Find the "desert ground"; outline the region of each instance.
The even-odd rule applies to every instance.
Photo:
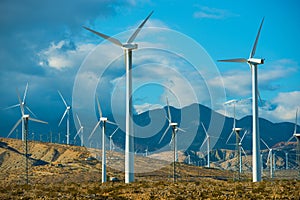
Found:
[[[136,156],[135,161],[135,168],[137,172],[143,172],[135,174],[135,183],[124,184],[124,174],[123,170],[124,162],[124,158],[123,154],[116,152],[107,152],[107,163],[108,167],[107,171],[108,179],[115,177],[119,180],[115,182],[109,181],[105,183],[101,183],[101,163],[99,159],[93,159],[101,155],[101,151],[82,147],[58,144],[35,142],[36,141],[29,142],[29,153],[28,184],[26,184],[24,146],[21,140],[1,138],[0,141],[0,199],[300,199],[300,184],[299,175],[297,170],[277,170],[273,179],[268,178],[268,172],[264,171],[263,182],[251,183],[251,173],[246,171],[242,173],[239,180],[236,171],[213,168],[199,167],[185,164],[181,162],[176,164],[176,174],[177,180],[173,183],[173,168],[172,163],[155,158],[140,156]],[[153,171],[153,165],[158,168]],[[172,155],[165,153],[165,157]]]

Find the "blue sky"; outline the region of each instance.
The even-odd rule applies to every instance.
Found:
[[[0,86],[1,96],[0,107],[4,108],[17,103],[16,88],[23,94],[26,83],[30,82],[27,97],[27,104],[42,120],[58,122],[65,109],[57,92],[59,89],[77,113],[83,112],[83,118],[91,118],[96,121],[95,116],[85,116],[88,112],[81,111],[95,108],[92,102],[85,99],[93,99],[96,93],[100,98],[104,109],[111,107],[116,117],[124,108],[124,85],[124,72],[122,50],[85,30],[81,26],[86,26],[124,41],[131,35],[134,28],[153,10],[155,11],[135,41],[139,44],[139,50],[134,51],[134,102],[136,111],[139,112],[165,106],[165,96],[169,96],[171,105],[178,107],[186,106],[195,102],[208,106],[221,113],[232,116],[232,105],[223,106],[223,102],[234,99],[240,100],[237,106],[237,114],[238,118],[251,114],[251,107],[249,97],[251,97],[251,74],[248,66],[244,64],[218,63],[217,59],[248,57],[255,39],[261,20],[265,18],[255,57],[266,59],[264,65],[259,66],[259,89],[263,100],[259,115],[274,122],[289,121],[294,122],[295,111],[300,103],[300,57],[299,53],[300,39],[299,2],[295,0],[287,1],[208,1],[146,1],[132,0],[124,1],[92,0],[39,2],[31,0],[25,1],[0,1],[0,23],[1,27],[0,38],[1,63]],[[18,110],[1,110],[1,130],[9,130],[19,118]]]

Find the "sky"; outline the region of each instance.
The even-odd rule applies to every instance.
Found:
[[[171,105],[178,108],[187,106],[193,103],[200,103],[228,116],[233,116],[233,104],[223,104],[228,101],[236,99],[236,117],[241,118],[251,114],[251,72],[247,64],[221,63],[216,60],[231,58],[249,57],[261,20],[265,17],[256,52],[255,57],[265,59],[265,64],[258,66],[258,78],[260,101],[259,116],[274,122],[294,122],[296,109],[300,106],[300,57],[299,53],[300,39],[300,23],[299,4],[298,0],[284,1],[260,1],[256,0],[234,1],[209,0],[187,1],[91,0],[38,2],[31,0],[23,1],[5,0],[0,2],[0,23],[1,27],[0,38],[0,93],[1,91],[0,108],[5,108],[18,103],[16,88],[22,97],[28,81],[29,86],[25,102],[40,120],[59,122],[66,108],[56,90],[62,93],[67,103],[72,105],[73,114],[78,114],[82,119],[96,124],[97,116],[95,105],[95,96],[99,97],[103,111],[112,110],[115,121],[121,121],[124,114],[125,90],[125,77],[124,58],[122,49],[81,28],[85,26],[114,37],[123,42],[127,40],[141,22],[153,10],[154,12],[135,40],[139,48],[133,51],[133,102],[136,113],[166,106],[166,95]],[[0,128],[4,133],[0,135],[5,136],[21,115],[19,109],[2,109]]]

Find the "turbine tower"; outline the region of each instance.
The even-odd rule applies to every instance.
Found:
[[[67,141],[67,145],[71,144],[69,142],[70,133],[69,126],[70,111],[71,107],[69,104],[68,106],[65,100],[59,90],[58,93],[60,96],[66,108],[66,109],[58,125],[59,126],[66,115],[67,113],[67,135],[66,133]]]
[[[106,123],[111,123],[109,124],[118,125],[108,120],[107,117],[103,117],[100,105],[98,98],[96,98],[98,111],[99,113],[99,119],[96,125],[91,133],[89,137],[90,140],[96,130],[102,121],[102,183],[106,182],[106,150],[105,146],[106,142],[106,138],[105,131]]]
[[[167,103],[167,107],[168,113],[167,119],[169,123],[168,127],[163,134],[159,142],[160,144],[161,142],[170,128],[171,126],[172,128],[172,137],[170,143],[173,142],[173,181],[176,182],[176,157],[177,150],[176,145],[177,147],[176,135],[178,130],[185,132],[184,130],[179,128],[178,125],[178,123],[174,122],[172,122],[172,119],[169,105],[168,98],[166,98]]]
[[[81,146],[83,146],[83,131],[84,127],[83,127],[79,118],[77,114],[76,113],[76,117],[80,128],[78,130],[75,136],[74,137],[74,141],[78,135],[79,135],[81,143]]]
[[[252,141],[253,161],[252,166],[253,164],[252,170],[253,182],[257,182],[261,181],[261,170],[260,149],[260,136],[259,132],[258,111],[258,96],[257,75],[257,66],[264,63],[264,59],[254,58],[255,53],[262,26],[264,21],[264,18],[263,18],[258,31],[254,45],[250,54],[250,56],[248,59],[242,58],[233,59],[221,60],[218,61],[222,62],[228,62],[247,63],[249,64],[252,74],[252,119],[252,132],[253,136]]]
[[[132,121],[132,97],[131,99],[132,91],[132,51],[138,48],[138,44],[132,43],[146,22],[150,17],[152,15],[153,11],[152,11],[131,36],[126,43],[122,44],[119,40],[99,32],[93,30],[89,28],[85,27],[84,28],[101,37],[108,40],[116,45],[121,47],[124,51],[125,57],[126,79],[126,130],[125,151],[125,183],[129,183],[134,181],[134,137]]]
[[[28,84],[27,82],[25,89],[23,96],[23,97],[22,101],[19,101],[19,96],[18,99],[19,103],[15,105],[10,106],[4,109],[16,108],[14,107],[20,107],[21,111],[21,115],[22,113],[22,108],[24,112],[25,108],[35,117],[37,116],[31,111],[31,109],[27,106],[26,105],[26,97],[28,89]],[[21,119],[22,125],[22,135],[21,137],[23,142],[25,140],[24,131],[25,130],[24,125],[24,120],[23,118]],[[11,135],[12,131],[8,134],[7,138],[8,137]]]

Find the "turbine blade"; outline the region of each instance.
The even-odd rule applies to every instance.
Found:
[[[106,122],[110,124],[118,126],[119,125],[111,121],[107,120]]]
[[[93,30],[87,27],[84,26],[82,27],[89,31],[103,38],[108,40],[113,43],[119,46],[123,47],[122,43],[118,40],[112,37],[108,36],[104,34]]]
[[[168,127],[163,134],[159,141],[159,145],[163,139],[168,131],[170,127],[169,125]]]
[[[28,81],[26,85],[26,86],[23,97],[23,101],[21,101],[25,104],[26,97],[28,88]]]
[[[36,113],[32,113],[34,112],[27,106],[24,107],[33,115],[33,116],[37,118],[38,117],[34,114]]]
[[[259,28],[258,33],[256,37],[255,42],[253,46],[252,50],[250,54],[250,58],[254,58],[253,57],[255,54],[257,45],[261,30],[264,20],[264,18],[263,18]]]
[[[97,128],[100,124],[101,121],[98,121],[96,125],[88,138],[90,140]]]
[[[18,89],[16,89],[17,94],[19,103],[20,105],[21,112],[23,117],[24,113],[24,107],[22,106],[24,106],[22,102],[21,101],[20,95],[19,94]]]
[[[16,128],[20,123],[22,119],[22,118],[18,120],[9,133],[7,137],[7,139]]]
[[[132,43],[136,37],[137,35],[140,31],[149,18],[150,18],[154,11],[152,11],[146,18],[139,26],[136,30],[128,40],[127,43]]]
[[[49,123],[38,119],[37,119],[29,117],[29,120],[40,123],[48,124]]]
[[[79,134],[82,129],[82,128],[81,126],[79,130],[78,128],[78,130],[75,136],[74,137],[74,141],[76,138]]]
[[[65,106],[68,107],[66,102],[59,90],[58,91],[58,92],[61,98],[62,99]]]
[[[228,144],[228,142],[230,139],[233,133],[235,133],[235,131],[232,131],[226,141],[226,144]]]
[[[206,137],[203,142],[199,149],[201,149],[205,143],[208,139],[208,137]]]
[[[209,136],[205,127],[203,123],[201,122],[203,128],[207,137]]]
[[[81,122],[77,114],[76,113],[76,117],[78,121],[79,126],[82,127]]]
[[[187,132],[185,130],[178,127],[177,126],[177,130],[184,132]]]
[[[101,118],[102,116],[102,112],[101,108],[98,97],[96,97],[97,105],[98,111]]]
[[[243,147],[241,147],[242,152],[244,153],[245,157],[247,157],[247,155]]]
[[[218,62],[234,62],[243,63],[247,63],[247,59],[243,58],[235,58],[237,59],[232,59],[218,60]]]
[[[119,128],[118,126],[116,130],[115,128],[115,131],[109,136],[111,137],[116,133]]]
[[[245,136],[248,132],[247,130],[246,130],[243,135],[240,141],[241,142],[242,142]]]
[[[266,147],[270,150],[269,146],[267,145],[265,141],[261,138],[261,140]]]
[[[58,126],[60,126],[60,125],[66,114],[68,110],[69,109],[66,109],[60,121]]]
[[[172,120],[169,104],[168,99],[168,98],[166,97],[167,106],[168,112],[168,119],[171,124]]]
[[[261,96],[259,90],[257,90],[258,97],[261,104],[262,106],[263,100],[262,102]]]
[[[293,134],[286,143],[290,142],[295,136]]]
[[[233,127],[235,131],[236,125],[236,119],[235,106],[235,102],[234,105],[234,120]]]
[[[298,107],[296,110],[295,124],[294,130],[294,134],[298,133],[297,132],[297,119]]]
[[[268,165],[271,154],[271,151],[269,149],[269,153],[268,153],[266,165]]]
[[[13,108],[20,106],[20,104],[16,104],[5,108],[2,109],[5,110]]]

